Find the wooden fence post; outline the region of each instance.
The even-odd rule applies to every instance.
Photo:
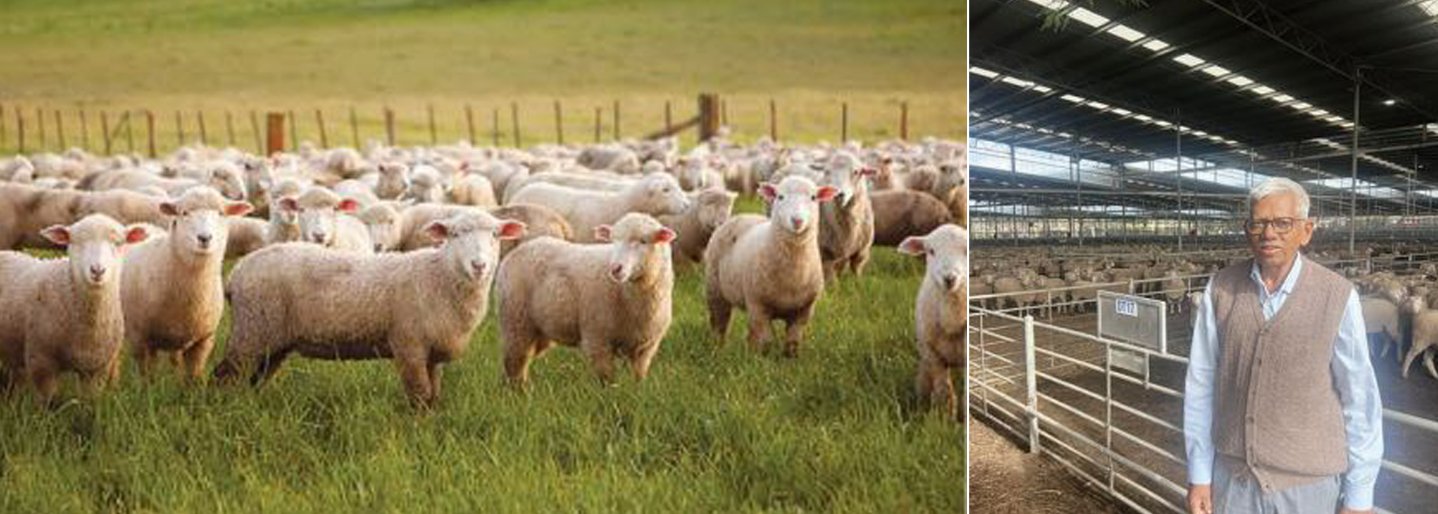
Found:
[[[598,144],[601,140],[602,116],[602,107],[595,107],[594,132],[594,142]]]
[[[469,104],[465,104],[465,115],[468,141],[471,146],[476,145],[475,129],[472,106]]]
[[[901,102],[900,109],[900,124],[899,131],[901,140],[906,141],[908,140],[908,104],[906,100],[905,102]]]
[[[519,112],[517,102],[511,102],[511,113],[513,133],[513,139],[515,148],[520,148],[522,145],[522,141],[519,118]]]
[[[263,154],[265,149],[258,120],[258,115],[256,111],[252,110],[250,112],[250,121],[256,152]]]
[[[500,112],[499,108],[494,108],[492,112],[492,129],[491,133],[492,139],[492,146],[498,147],[500,143],[500,133],[499,122]]]
[[[233,121],[233,114],[227,110],[225,112],[225,117],[227,140],[227,144],[232,147],[236,145],[236,138]]]
[[[185,135],[181,110],[180,111],[175,111],[175,120],[177,131],[177,147],[182,147],[185,143]]]
[[[101,118],[102,137],[104,148],[104,152],[107,156],[112,154],[112,142],[109,128],[108,115],[105,110],[101,110],[100,114]]]
[[[38,149],[42,151],[47,148],[45,125],[45,117],[42,109],[38,108],[36,110],[37,125],[39,134],[38,141]]]
[[[134,130],[132,121],[132,111],[127,110],[123,116],[123,122],[126,130],[127,152],[132,154],[135,153]]]
[[[157,151],[155,139],[156,134],[155,125],[155,119],[153,111],[147,109],[145,111],[147,131],[148,147],[148,154],[150,158],[157,158]]]
[[[298,139],[297,121],[293,111],[287,111],[286,114],[289,124],[290,149],[297,152],[299,148]]]
[[[560,100],[555,100],[554,105],[555,123],[557,142],[560,146],[564,145],[564,137],[562,115],[562,108]]]
[[[436,123],[434,113],[434,109],[432,104],[427,104],[427,116],[431,147],[437,145],[437,134]]]
[[[673,128],[672,117],[671,102],[666,99],[664,106],[665,128],[666,133],[672,132]]]
[[[197,122],[200,140],[201,144],[204,146],[209,146],[207,127],[206,124],[203,110],[197,110]]]
[[[717,94],[711,93],[704,93],[699,96],[699,141],[702,142],[710,140],[718,134],[719,129],[722,116],[720,105],[720,99]]]
[[[395,128],[394,113],[392,109],[388,107],[384,107],[384,116],[387,145],[391,147],[395,145],[396,138],[395,133]]]
[[[329,148],[327,132],[322,109],[316,109],[315,114],[319,135],[321,148]]]
[[[82,108],[79,112],[79,116],[81,135],[81,145],[87,152],[90,151],[90,144],[88,136],[88,125],[86,111]]]
[[[847,102],[842,102],[841,107],[841,143],[846,143],[848,140],[848,124],[849,114]]]
[[[61,110],[57,109],[54,112],[57,134],[58,150],[63,151],[66,149],[67,144],[63,128],[63,120]]]
[[[4,105],[0,103],[0,146],[4,145],[7,139],[6,135],[6,123]]]
[[[349,109],[349,119],[351,131],[353,148],[360,149],[360,139],[356,109],[352,105]]]
[[[721,126],[729,126],[729,119],[727,107],[727,99],[723,99],[721,98],[719,102],[720,110],[720,122]]]
[[[271,156],[284,151],[285,131],[285,126],[286,113],[271,112],[266,115],[267,121],[266,156]]]
[[[769,102],[770,139],[777,143],[779,140],[777,128],[777,108],[775,100],[771,98]]]
[[[18,140],[18,151],[21,155],[26,153],[26,146],[25,127],[23,113],[18,107],[15,111],[16,117]]]
[[[616,99],[613,103],[613,137],[615,141],[619,141],[621,138],[621,119],[620,102]]]

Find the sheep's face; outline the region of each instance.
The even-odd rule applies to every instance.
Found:
[[[831,186],[818,186],[807,178],[799,176],[788,176],[778,186],[768,183],[762,184],[759,189],[760,194],[770,206],[770,220],[784,230],[795,235],[804,235],[815,228],[820,203],[832,201],[838,193],[837,189]]]
[[[831,186],[837,189],[836,203],[842,206],[849,206],[857,196],[863,194],[867,191],[867,180],[873,177],[876,172],[873,168],[864,167],[860,160],[848,153],[839,153],[831,157],[824,170],[822,184]]]
[[[392,163],[383,163],[378,166],[379,178],[376,188],[376,194],[383,198],[396,198],[403,194],[410,189],[411,183],[408,177],[408,168],[402,164]]]
[[[417,203],[444,203],[447,192],[443,180],[438,171],[429,168],[425,168],[416,172],[402,198],[408,200],[412,200]]]
[[[672,214],[681,214],[689,208],[690,199],[681,188],[676,179],[672,176],[665,174],[652,174],[644,177],[637,186],[643,188],[645,212],[655,215]]]
[[[100,288],[116,282],[120,268],[121,246],[142,242],[148,237],[148,231],[144,226],[136,225],[125,227],[107,216],[94,213],[69,226],[55,225],[43,230],[42,235],[54,243],[67,248],[71,277],[78,283],[85,284],[93,288]]]
[[[470,281],[484,283],[491,279],[499,258],[499,243],[503,240],[515,240],[524,236],[526,226],[518,221],[497,219],[486,212],[464,213],[447,219],[430,222],[424,227],[425,233],[435,240],[442,241],[441,252],[453,268]]]
[[[904,253],[917,256],[922,256],[926,259],[927,279],[938,285],[945,291],[956,293],[968,281],[968,244],[967,231],[956,225],[942,225],[926,236],[912,236],[904,240],[897,249]],[[1037,285],[1038,280],[1036,276],[1033,285]],[[1028,280],[1024,280],[1026,285],[1030,285]]]
[[[226,198],[234,200],[245,200],[247,196],[247,189],[241,172],[229,166],[216,166],[209,170],[207,184],[218,191]]]
[[[940,195],[959,194],[967,188],[967,169],[961,161],[950,161],[939,166],[939,178],[936,187],[937,191]]]
[[[209,188],[202,187],[189,190],[177,199],[159,203],[160,211],[168,218],[171,242],[179,247],[203,255],[222,255],[227,242],[228,226],[222,217],[227,216],[242,216],[252,210],[252,206],[245,202],[226,201],[219,193]]]
[[[731,192],[711,189],[698,194],[697,199],[699,211],[698,218],[702,226],[710,230],[716,229],[731,217],[733,204],[737,195]]]
[[[366,208],[359,213],[358,217],[366,226],[372,241],[374,242],[374,251],[381,252],[397,247],[401,236],[397,221],[398,217],[397,211],[389,205],[381,203]]]
[[[612,248],[606,275],[612,281],[621,284],[639,281],[643,277],[654,276],[657,267],[669,266],[671,261],[669,244],[675,239],[676,233],[648,215],[637,213],[627,214],[613,225],[602,225],[595,228],[595,238],[601,241],[610,243]]]
[[[340,198],[333,193],[322,189],[312,189],[297,199],[287,198],[280,199],[281,210],[292,212],[297,217],[300,235],[303,241],[328,246],[332,245],[337,232],[337,220],[340,213],[355,213],[358,209],[358,202],[349,198]]]

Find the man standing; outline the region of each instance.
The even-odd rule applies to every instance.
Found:
[[[1383,451],[1380,397],[1366,342],[1366,332],[1356,291],[1348,280],[1299,254],[1312,237],[1315,222],[1308,217],[1309,197],[1300,184],[1285,178],[1272,178],[1255,187],[1249,195],[1250,214],[1244,225],[1253,258],[1223,269],[1213,276],[1202,298],[1194,330],[1184,400],[1184,427],[1189,477],[1188,510],[1194,514],[1312,514],[1372,512],[1375,482]]]

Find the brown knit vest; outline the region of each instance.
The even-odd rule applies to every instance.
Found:
[[[1213,279],[1212,295],[1218,338],[1213,437],[1217,453],[1228,463],[1244,465],[1267,489],[1282,490],[1341,473],[1347,469],[1347,446],[1340,402],[1331,370],[1335,342],[1352,286],[1345,278],[1302,256],[1305,261],[1294,288],[1273,318],[1265,321],[1257,284],[1250,278],[1253,262],[1249,259],[1221,270]]]

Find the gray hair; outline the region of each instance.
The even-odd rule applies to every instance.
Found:
[[[1282,177],[1275,177],[1264,181],[1253,188],[1249,193],[1249,210],[1258,202],[1264,198],[1274,194],[1281,193],[1293,194],[1297,197],[1299,218],[1306,219],[1309,213],[1310,199],[1302,185],[1290,179]]]

